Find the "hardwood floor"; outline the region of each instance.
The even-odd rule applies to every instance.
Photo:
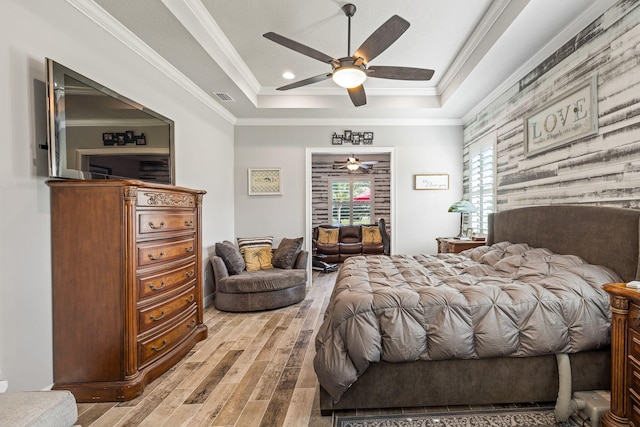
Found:
[[[205,308],[204,319],[209,329],[209,338],[197,344],[185,358],[170,370],[147,386],[144,393],[132,401],[116,403],[78,403],[78,424],[84,427],[116,426],[302,426],[329,427],[333,425],[333,417],[320,415],[318,385],[312,363],[315,352],[314,339],[334,284],[336,273],[322,274],[314,273],[311,287],[307,287],[307,299],[295,305],[271,311],[251,313],[224,313],[212,307]]]
[[[78,403],[79,418],[77,424],[84,427],[145,426],[217,426],[268,427],[291,426],[334,427],[335,416],[321,416],[319,408],[319,389],[312,362],[315,351],[314,341],[338,273],[320,274],[314,271],[312,285],[308,287],[306,299],[295,305],[276,310],[252,313],[225,313],[208,306],[203,317],[209,329],[209,338],[197,344],[187,356],[170,370],[147,386],[143,394],[134,400],[118,403]],[[534,403],[526,405],[509,404],[501,405],[377,409],[337,412],[342,415],[439,412],[539,406]]]

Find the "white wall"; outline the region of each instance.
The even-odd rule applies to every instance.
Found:
[[[447,212],[449,205],[462,197],[462,126],[349,126],[347,122],[343,127],[329,126],[237,126],[235,134],[235,230],[236,236],[247,237],[265,235],[274,235],[274,245],[283,237],[305,236],[305,151],[307,147],[323,147],[335,149],[331,144],[331,135],[335,132],[341,134],[344,129],[374,132],[374,147],[395,147],[395,177],[396,229],[392,231],[396,244],[394,253],[436,253],[435,236],[457,236],[459,229],[459,216]],[[283,196],[247,196],[247,168],[282,167]],[[450,173],[450,190],[417,191],[413,189],[413,176],[420,173]],[[359,146],[343,145],[344,155],[349,155]]]
[[[203,244],[206,248],[216,241],[233,236],[233,125],[219,118],[216,114],[63,0],[4,0],[1,5],[0,51],[0,127],[2,131],[0,165],[1,196],[3,200],[0,253],[0,376],[9,379],[9,391],[44,389],[52,384],[51,267],[49,190],[45,183],[47,178],[46,152],[36,147],[46,142],[44,83],[46,76],[43,58],[49,57],[78,72],[174,120],[176,144],[176,180],[178,185],[207,190],[204,200]]]

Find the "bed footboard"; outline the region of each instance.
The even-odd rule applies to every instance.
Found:
[[[320,387],[320,403],[322,415],[330,415],[333,410],[350,409],[409,407],[534,402],[550,402],[556,400],[558,392],[558,370],[555,354],[523,358],[501,358],[461,360],[423,361],[404,363],[392,363],[384,362],[372,363],[362,376],[347,390],[336,404],[324,389]],[[570,354],[573,391],[610,389],[610,349]]]

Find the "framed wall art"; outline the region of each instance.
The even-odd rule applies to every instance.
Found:
[[[281,195],[282,191],[281,168],[248,168],[248,195]]]
[[[524,117],[524,132],[525,153],[526,157],[536,155],[598,133],[597,90],[597,77],[593,76],[572,89],[549,101],[540,108]]]
[[[414,177],[414,190],[445,190],[449,189],[449,174],[416,174]]]

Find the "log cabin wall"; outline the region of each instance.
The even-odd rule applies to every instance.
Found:
[[[313,155],[312,160],[311,182],[312,186],[312,228],[321,225],[331,224],[329,209],[330,196],[329,191],[329,180],[337,177],[347,177],[353,175],[344,169],[334,169],[334,161],[345,161],[345,156]],[[390,178],[390,162],[389,155],[356,156],[362,161],[375,160],[380,162],[374,165],[371,171],[367,173],[356,172],[357,176],[373,179],[373,205],[372,222],[376,222],[380,218],[384,218],[387,226],[387,231],[390,232]]]
[[[485,108],[465,123],[463,157],[464,167],[463,183],[465,197],[469,196],[469,146],[486,137],[495,137],[495,210],[499,211],[526,206],[564,203],[598,205],[632,208],[640,208],[640,3],[636,0],[621,0]],[[542,107],[551,100],[592,77],[597,76],[597,109],[598,131],[596,135],[586,137],[529,157],[525,156],[524,117]]]

